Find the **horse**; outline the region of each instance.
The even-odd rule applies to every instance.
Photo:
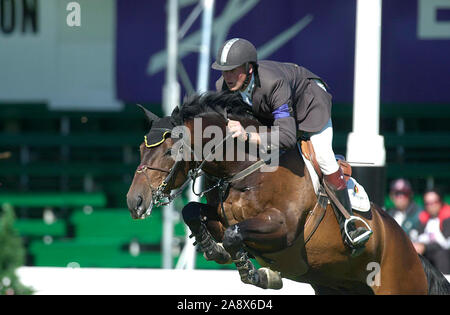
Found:
[[[168,131],[180,125],[185,127],[193,140],[195,119],[202,119],[201,134],[209,127],[216,126],[226,135],[227,118],[239,120],[245,128],[263,125],[249,112],[247,104],[234,94],[209,92],[191,97],[169,117],[160,118],[145,109],[146,115],[151,125],[149,133],[141,145],[141,162],[137,169],[127,195],[127,203],[133,218],[144,218],[150,214],[152,208],[162,196],[172,198],[171,191],[183,186],[188,178],[194,178],[202,172],[206,175],[206,204],[191,202],[183,208],[183,218],[200,244],[206,258],[221,263],[235,263],[242,281],[266,289],[281,289],[283,278],[310,284],[317,294],[450,294],[450,285],[443,275],[417,253],[408,237],[397,223],[376,204],[370,203],[370,211],[354,214],[367,222],[373,232],[362,255],[353,257],[342,241],[340,228],[330,202],[316,195],[310,173],[299,151],[295,148],[278,155],[277,165],[264,172],[260,166],[251,168],[257,163],[251,159],[246,149],[244,161],[201,158],[200,161],[175,160],[173,150],[179,142],[187,143],[184,139],[167,137]],[[175,150],[177,155],[182,151],[191,156],[198,142],[180,146]],[[201,136],[200,147],[204,148],[210,138]],[[146,142],[151,134],[159,134],[151,145]],[[249,258],[253,257],[262,267],[257,270]],[[221,145],[230,140],[237,146],[237,141],[228,137]]]

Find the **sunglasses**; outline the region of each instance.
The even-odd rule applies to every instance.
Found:
[[[396,197],[401,196],[409,196],[409,194],[405,192],[401,191],[396,191],[392,194]]]
[[[436,204],[437,204],[441,201],[437,200],[434,200],[436,201],[432,201],[426,202],[425,200],[424,205],[426,206],[430,206]]]

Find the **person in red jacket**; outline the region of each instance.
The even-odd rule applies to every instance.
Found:
[[[444,202],[442,193],[437,189],[426,190],[423,197],[424,201],[425,210],[419,214],[419,219],[422,225],[423,229],[422,233],[419,235],[418,240],[414,245],[418,253],[422,254],[444,274],[450,274],[450,206]]]

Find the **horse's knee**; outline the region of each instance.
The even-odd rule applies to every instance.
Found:
[[[190,202],[184,206],[182,210],[182,213],[183,219],[185,222],[193,220],[199,220],[201,211],[201,203],[197,202]]]
[[[201,203],[195,202],[190,202],[185,206],[183,207],[182,212],[182,216],[184,221],[189,227],[193,232],[198,229],[200,225],[201,207]]]
[[[239,229],[239,226],[236,224],[227,228],[224,233],[223,241],[223,245],[225,249],[229,252],[235,252],[239,250],[242,246],[243,242],[243,238],[242,234]]]

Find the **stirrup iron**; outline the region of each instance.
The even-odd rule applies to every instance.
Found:
[[[361,242],[363,244],[368,240],[370,236],[373,232],[369,225],[362,219],[358,217],[354,216],[351,216],[345,220],[344,227],[344,231],[347,238],[351,243],[352,245],[356,245]],[[354,221],[358,221],[363,222],[367,230],[368,231],[360,235],[354,239],[351,238],[348,232],[348,228],[347,227],[349,223],[353,222]]]

